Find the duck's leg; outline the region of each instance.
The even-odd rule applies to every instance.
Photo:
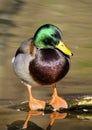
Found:
[[[55,108],[53,109],[57,109],[56,110],[60,108],[68,108],[68,104],[67,103],[63,98],[59,97],[57,93],[56,84],[53,84],[53,92],[52,99],[49,104]]]
[[[33,99],[32,93],[32,89],[31,91],[32,87],[32,86],[28,84],[26,84],[27,88],[28,88],[29,98],[29,104],[30,110],[34,110],[43,109],[45,108],[45,101],[38,100],[34,98]]]

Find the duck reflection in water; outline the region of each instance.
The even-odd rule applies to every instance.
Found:
[[[54,112],[50,114],[50,122],[47,128],[47,130],[51,130],[49,129],[51,128],[53,124],[56,119],[64,119],[67,115],[67,113],[62,113]],[[28,124],[27,126],[29,119],[33,116],[44,115],[44,114],[43,110],[42,112],[38,111],[29,111],[25,122],[23,126],[23,129],[27,128]]]
[[[30,110],[33,110],[28,113],[27,118],[23,126],[24,129],[27,128],[27,124],[30,117],[43,114],[43,112],[39,112],[33,113],[34,110],[41,109],[44,110],[45,108],[46,101],[39,100],[34,98],[32,94],[32,87],[35,86],[40,86],[40,85],[44,87],[46,85],[51,85],[53,89],[53,92],[51,100],[49,101],[49,105],[51,105],[54,109],[55,110],[59,110],[57,109],[62,108],[67,109],[68,107],[66,100],[58,96],[56,85],[56,83],[62,79],[68,72],[70,68],[70,56],[74,55],[73,54],[65,45],[62,38],[62,34],[59,28],[54,25],[50,24],[45,24],[38,28],[32,38],[29,38],[22,42],[22,43],[19,48],[18,48],[12,61],[13,65],[13,69],[15,73],[26,86],[27,86],[29,94],[29,106]],[[65,117],[65,115],[61,116],[63,115],[59,116],[56,112],[51,115],[51,121],[48,128],[53,125],[54,120],[60,118]]]
[[[53,124],[55,121],[55,120],[59,119],[63,119],[66,118],[67,114],[68,113],[61,113],[55,112],[51,114],[50,115],[50,122],[46,130],[51,130],[51,128]]]
[[[50,114],[50,122],[46,129],[44,129],[40,127],[36,124],[33,122],[29,121],[29,117],[30,118],[34,116],[44,115],[44,112],[42,111],[29,111],[27,115],[26,121],[25,122],[22,120],[14,121],[12,124],[8,125],[6,126],[8,126],[8,130],[23,130],[21,129],[28,130],[51,130],[52,127],[55,121],[55,120],[60,119],[64,119],[67,115],[67,113],[62,113],[54,112]]]

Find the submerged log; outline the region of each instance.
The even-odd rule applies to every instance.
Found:
[[[78,108],[92,108],[92,96],[85,96],[83,97],[82,97],[78,99],[71,100],[69,103],[69,109]]]
[[[65,109],[61,108],[58,110],[56,111],[60,112],[64,112],[67,111],[65,112],[70,111],[81,110],[88,111],[85,109],[90,109],[91,112],[92,108],[92,96],[80,96],[82,97],[78,97],[75,99],[70,99],[68,102],[67,100],[68,104],[68,109]],[[28,101],[24,101],[26,102],[23,102],[19,104],[11,106],[8,108],[16,109],[18,111],[26,111],[26,112],[30,111],[29,104],[28,106]],[[51,112],[55,111],[54,110],[54,109],[51,105],[50,106],[47,102],[44,110],[40,109],[37,110],[40,111],[45,111],[46,113]]]

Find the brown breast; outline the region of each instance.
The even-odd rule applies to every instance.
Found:
[[[65,76],[69,69],[69,59],[63,54],[59,51],[54,49],[38,49],[36,54],[35,59],[30,62],[29,69],[31,75],[35,81],[41,84],[46,85],[54,83],[58,81]]]

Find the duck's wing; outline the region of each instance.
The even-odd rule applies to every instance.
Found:
[[[33,42],[33,38],[28,38],[26,39],[22,42],[20,46],[17,50],[14,57],[12,59],[12,64],[14,61],[16,56],[21,53],[21,54],[25,54],[28,53],[29,54],[31,52],[33,43],[32,40]]]
[[[37,84],[35,82],[29,73],[29,65],[31,61],[35,58],[36,48],[33,43],[33,42],[32,38],[27,38],[29,39],[24,40],[21,44],[19,48],[17,50],[15,54],[15,56],[12,61],[13,65],[13,69],[16,75],[24,82],[28,84]]]
[[[32,38],[28,38],[26,39],[22,42],[20,46],[17,50],[15,54],[15,58],[19,53],[30,53],[30,47],[32,43]]]

